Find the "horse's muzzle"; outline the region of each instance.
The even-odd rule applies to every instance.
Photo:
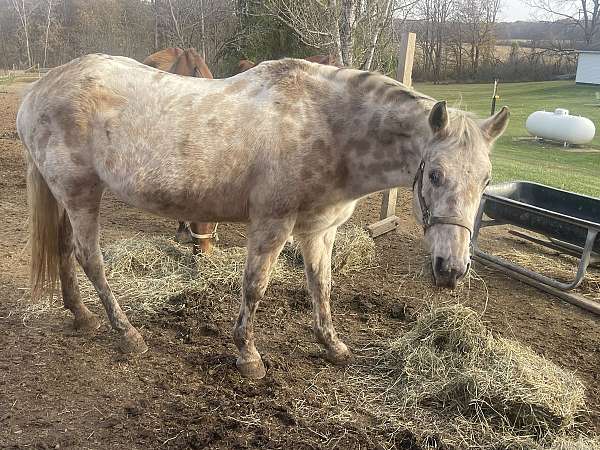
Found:
[[[468,269],[468,265],[466,270],[459,270],[455,268],[449,266],[448,262],[444,258],[436,257],[435,262],[433,268],[433,273],[435,281],[436,286],[441,287],[446,287],[453,289],[456,287],[457,283],[465,274]]]

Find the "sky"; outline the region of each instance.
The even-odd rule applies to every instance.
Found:
[[[500,20],[505,22],[509,22],[521,20],[524,21],[531,20],[535,20],[534,14],[535,10],[529,6],[526,2],[528,0],[502,0],[502,8],[500,14]]]

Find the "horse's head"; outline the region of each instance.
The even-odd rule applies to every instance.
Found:
[[[342,67],[337,61],[335,56],[331,55],[313,55],[315,56],[310,56],[305,58],[306,61],[318,63],[324,65],[329,65],[337,67]]]
[[[252,60],[243,59],[239,61],[236,74],[237,73],[241,73],[251,69],[257,65]]]
[[[180,54],[174,62],[169,71],[169,72],[174,73],[179,75],[213,79],[212,74],[202,57],[197,52],[194,48],[188,48]]]
[[[437,102],[429,114],[429,125],[432,131],[430,140],[424,153],[413,184],[413,204],[415,215],[424,228],[426,240],[430,248],[435,281],[437,286],[455,287],[457,281],[466,274],[470,265],[470,244],[475,218],[482,192],[490,179],[491,165],[489,156],[491,145],[504,131],[508,123],[509,113],[505,106],[498,113],[486,120],[479,122],[460,111],[448,111],[445,102]]]

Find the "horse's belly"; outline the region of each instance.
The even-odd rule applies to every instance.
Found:
[[[238,190],[224,186],[211,189],[193,190],[186,186],[178,183],[170,184],[167,180],[162,183],[148,183],[141,187],[126,182],[114,183],[108,183],[108,187],[115,195],[128,204],[161,216],[182,220],[200,222],[224,221],[233,222],[246,222],[248,218],[246,195]],[[225,196],[220,192],[229,191]]]

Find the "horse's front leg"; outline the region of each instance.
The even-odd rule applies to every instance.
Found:
[[[187,222],[183,222],[179,221],[178,224],[178,228],[176,232],[175,237],[176,242],[182,244],[186,244],[192,242],[192,238],[190,232],[189,224]]]
[[[313,303],[313,328],[316,338],[326,348],[326,358],[333,363],[339,365],[347,364],[352,356],[348,348],[338,337],[332,322],[330,306],[331,280],[331,258],[337,227],[333,227],[325,231],[313,234],[296,236],[301,248],[305,267],[305,271],[308,287]]]
[[[240,353],[236,363],[241,374],[245,377],[259,379],[265,376],[266,372],[263,362],[255,346],[253,327],[255,315],[259,302],[263,297],[268,284],[272,268],[288,237],[293,226],[293,221],[289,219],[281,219],[279,220],[264,220],[251,223],[248,236],[248,252],[242,286],[242,300],[239,315],[233,331],[234,341]]]
[[[193,254],[198,254],[200,253],[208,255],[212,252],[213,243],[216,239],[216,226],[219,224],[211,223],[197,223],[193,222],[189,224],[190,234],[192,238],[193,248]]]

